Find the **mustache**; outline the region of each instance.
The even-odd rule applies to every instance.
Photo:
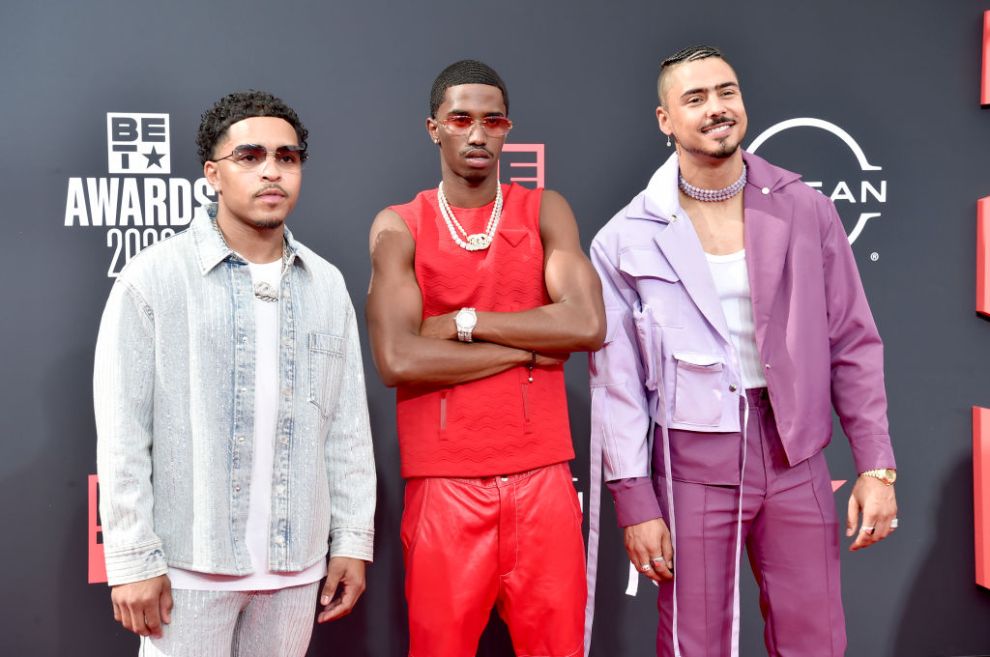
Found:
[[[262,187],[260,190],[256,192],[255,196],[259,196],[269,191],[274,190],[279,192],[286,197],[290,196],[287,191],[279,185],[275,183],[269,183]]]
[[[719,116],[714,119],[708,123],[704,126],[706,128],[716,126],[725,123],[733,123],[734,121],[727,117],[723,116]]]
[[[490,157],[494,157],[493,153],[485,147],[481,146],[473,146],[461,150],[460,154],[463,156],[466,156],[472,153],[482,152],[486,153]]]

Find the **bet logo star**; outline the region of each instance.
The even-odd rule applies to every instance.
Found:
[[[165,154],[166,153],[158,153],[153,145],[150,152],[141,154],[147,159],[147,167],[156,166],[162,169],[161,161]]]

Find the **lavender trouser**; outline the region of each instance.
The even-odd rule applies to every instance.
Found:
[[[846,646],[845,625],[840,592],[839,561],[839,529],[827,463],[822,452],[792,467],[787,463],[766,392],[763,388],[748,391],[747,451],[743,482],[742,539],[760,589],[760,604],[765,622],[764,640],[770,657],[842,657]],[[676,523],[675,582],[677,590],[679,644],[682,657],[730,657],[739,490],[736,486],[709,485],[675,480],[673,484]],[[657,654],[661,657],[672,657],[673,585],[661,585],[658,599],[659,619]],[[661,475],[653,480],[665,518],[667,513],[666,484]],[[662,463],[654,472],[663,472]]]

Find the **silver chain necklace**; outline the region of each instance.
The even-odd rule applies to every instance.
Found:
[[[491,214],[484,233],[469,234],[457,220],[448,202],[443,190],[443,182],[438,185],[438,202],[441,213],[453,240],[460,247],[468,251],[475,251],[487,249],[491,244],[499,222],[503,205],[503,200],[500,182],[496,183],[496,195]]]
[[[739,179],[730,185],[722,189],[712,190],[700,188],[692,185],[686,181],[682,174],[678,171],[678,181],[679,189],[688,196],[696,200],[704,202],[715,202],[724,201],[730,199],[742,191],[747,183],[747,168],[744,162],[741,175]]]

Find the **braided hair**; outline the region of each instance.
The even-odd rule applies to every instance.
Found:
[[[669,70],[678,65],[683,63],[696,61],[713,57],[725,60],[724,56],[720,50],[712,46],[704,45],[695,45],[683,49],[665,58],[661,63],[657,83],[657,88],[659,100],[662,106],[664,103],[664,97],[667,90],[666,85]]]

